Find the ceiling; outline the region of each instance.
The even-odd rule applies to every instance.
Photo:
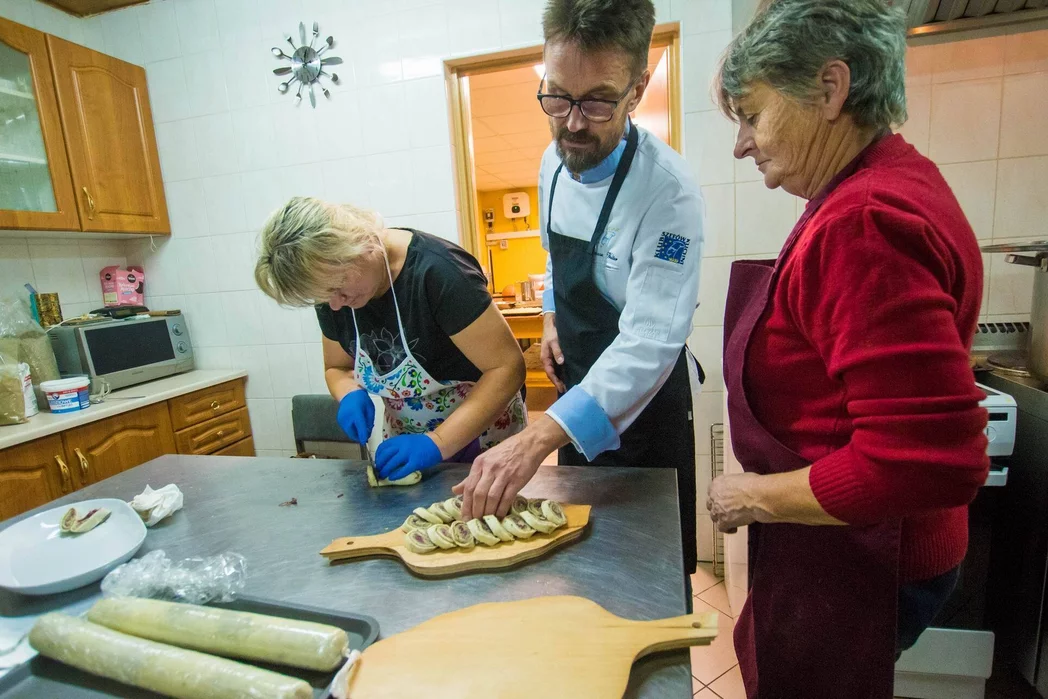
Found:
[[[536,186],[541,157],[551,140],[547,117],[542,111],[536,97],[540,76],[533,65],[519,68],[469,77],[470,103],[476,190],[483,191],[524,188]],[[666,48],[653,48],[649,55],[649,68],[654,72]]]

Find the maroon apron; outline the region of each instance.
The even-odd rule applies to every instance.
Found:
[[[812,526],[789,524],[753,524],[749,526],[750,593],[735,626],[734,640],[748,699],[892,699],[895,660],[900,522],[894,520],[871,526]],[[732,447],[744,471],[762,474],[789,472],[807,467],[811,463],[778,441],[755,417],[746,394],[743,373],[751,337],[771,298],[782,264],[804,228],[830,192],[859,167],[861,155],[810,203],[776,260],[739,260],[732,265],[725,315],[724,371]]]

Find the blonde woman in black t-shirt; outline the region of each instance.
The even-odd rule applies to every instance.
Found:
[[[323,336],[326,385],[339,403],[338,423],[353,441],[366,444],[374,426],[375,413],[372,394],[384,401],[383,442],[375,452],[377,476],[394,480],[448,461],[466,461],[523,429],[528,418],[520,391],[526,374],[523,356],[509,328],[491,299],[481,267],[468,252],[438,237],[411,229],[386,227],[378,214],[348,205],[326,203],[315,198],[295,197],[267,221],[261,233],[261,254],[255,268],[255,278],[263,292],[285,306],[315,306]]]

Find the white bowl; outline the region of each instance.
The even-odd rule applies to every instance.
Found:
[[[139,515],[124,501],[116,499],[93,499],[51,509],[20,521],[0,532],[0,587],[26,595],[43,595],[69,591],[98,581],[114,568],[130,559],[144,543],[147,531]],[[71,506],[84,514],[92,509],[103,507],[112,511],[110,517],[95,529],[79,535],[63,534],[59,528],[60,519]]]

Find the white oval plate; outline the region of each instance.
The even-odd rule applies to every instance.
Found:
[[[69,591],[99,580],[117,566],[127,561],[139,550],[145,539],[147,530],[139,515],[124,501],[116,499],[93,499],[51,509],[20,521],[0,532],[0,587],[26,595],[43,595]],[[59,527],[60,520],[69,507],[76,507],[78,513],[85,514],[92,509],[103,507],[111,511],[110,517],[95,529],[79,535],[62,534]]]

